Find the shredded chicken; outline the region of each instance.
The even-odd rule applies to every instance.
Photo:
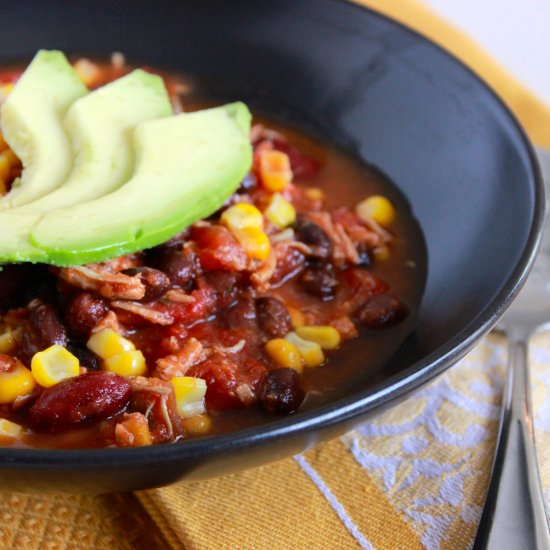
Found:
[[[241,384],[236,388],[235,392],[238,397],[243,404],[248,405],[252,404],[257,399],[252,389],[249,384]]]
[[[393,237],[390,233],[379,225],[375,220],[371,218],[372,219],[364,220],[365,225],[375,233],[379,236],[383,243],[386,243],[391,241]]]
[[[277,140],[282,142],[286,142],[287,140],[286,136],[272,129],[267,128],[261,124],[253,124],[251,131],[251,142],[253,143],[257,142],[261,140]]]
[[[291,228],[287,228],[281,231],[277,231],[272,233],[268,230],[269,237],[272,244],[283,242],[294,241],[295,239],[295,231]]]
[[[193,296],[180,289],[176,288],[169,290],[165,293],[164,298],[169,301],[177,303],[192,303],[196,301],[196,298]]]
[[[166,382],[157,378],[149,378],[141,376],[138,376],[129,378],[129,382],[133,392],[145,391],[149,391],[165,396],[169,395],[173,390],[172,386]]]
[[[91,333],[96,333],[108,328],[124,336],[126,332],[125,330],[119,322],[116,313],[111,310],[91,329]]]
[[[74,286],[87,290],[91,290],[96,292],[104,297],[109,299],[130,300],[139,300],[143,298],[146,290],[144,285],[138,276],[131,276],[120,273],[113,273],[109,271],[103,266],[96,264],[91,264],[87,266],[64,268],[59,271],[61,279]]]
[[[348,263],[359,264],[359,257],[356,249],[340,223],[334,223],[329,212],[313,212],[309,214],[309,218],[323,229],[331,240],[333,245],[332,257],[335,264],[340,265]]]
[[[260,267],[253,272],[250,277],[251,282],[254,287],[261,292],[267,291],[270,287],[269,281],[274,274],[277,264],[277,256],[272,246],[268,258],[260,266]]]
[[[170,325],[174,323],[174,319],[170,313],[158,311],[146,305],[135,302],[115,300],[111,302],[112,306],[132,313],[141,317],[151,323],[161,325]]]
[[[213,347],[213,350],[218,353],[227,354],[227,353],[232,354],[238,353],[243,350],[243,349],[246,344],[246,340],[242,339],[233,346],[219,346],[217,345]]]
[[[192,337],[184,343],[183,347],[173,354],[161,358],[156,361],[156,368],[153,375],[168,381],[173,377],[184,376],[191,367],[201,362],[205,359],[205,351],[200,341]]]
[[[138,254],[131,254],[122,256],[96,264],[102,268],[100,269],[107,271],[111,273],[117,273],[123,270],[133,268],[139,267],[143,265],[143,261]]]
[[[348,316],[344,316],[333,320],[328,323],[335,328],[339,332],[343,339],[350,339],[356,337],[358,333],[357,329],[352,319]]]
[[[170,383],[156,378],[136,377],[130,380],[130,384],[134,393],[147,392],[157,394],[158,398],[158,402],[161,423],[166,429],[167,440],[173,440],[174,434],[173,425],[168,408],[168,399],[173,393],[173,388]],[[149,421],[149,417],[153,411],[157,401],[152,400],[145,414],[145,418]]]

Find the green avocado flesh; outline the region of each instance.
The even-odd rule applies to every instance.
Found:
[[[2,106],[0,112],[2,133],[10,147],[21,160],[23,165],[22,177],[15,182],[10,192],[0,200],[0,210],[4,210],[25,204],[44,196],[65,181],[73,166],[72,150],[68,137],[62,125],[65,114],[74,101],[88,93],[88,91],[62,52],[41,50],[36,55]]]
[[[251,116],[246,106],[240,102],[221,107],[144,122],[137,126],[133,135],[136,162],[133,175],[129,181],[114,191],[95,200],[45,213],[31,230],[30,239],[35,248],[46,253],[46,262],[62,266],[96,262],[156,245],[167,240],[192,223],[213,213],[237,187],[251,166],[252,151],[249,139]]]
[[[75,161],[71,173],[62,185],[43,197],[26,205],[0,213],[0,257],[10,261],[48,261],[46,252],[31,245],[28,236],[44,212],[85,202],[104,195],[119,187],[131,177],[135,161],[132,140],[132,132],[137,123],[173,114],[168,94],[161,77],[139,70],[135,71],[75,101],[68,111],[64,124],[69,136]]]
[[[38,200],[7,212],[9,214],[41,213],[85,202],[103,196],[119,187],[131,177],[135,160],[131,139],[132,131],[137,124],[149,120],[172,115],[172,108],[169,97],[161,77],[139,70],[135,71],[96,90],[75,102],[70,108],[64,121],[64,127],[71,141],[74,160],[74,168],[66,180],[57,189]]]

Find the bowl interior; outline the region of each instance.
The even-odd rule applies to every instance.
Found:
[[[369,11],[339,0],[312,0],[268,2],[191,2],[138,0],[111,2],[84,0],[68,7],[60,0],[45,2],[18,0],[0,20],[0,57],[6,61],[32,56],[38,48],[59,48],[69,53],[102,55],[121,50],[131,60],[193,75],[219,97],[244,100],[255,108],[342,146],[375,165],[390,177],[409,201],[425,235],[428,257],[428,277],[415,329],[385,368],[362,387],[356,387],[339,401],[267,426],[232,436],[206,439],[167,448],[117,452],[133,473],[124,480],[101,478],[110,489],[132,488],[164,483],[195,469],[198,458],[213,461],[209,473],[221,473],[216,457],[234,455],[224,468],[232,470],[246,448],[256,449],[242,465],[261,462],[268,455],[262,445],[270,441],[276,457],[299,450],[316,438],[335,435],[337,423],[349,428],[349,421],[387,405],[436,375],[469,349],[476,339],[494,324],[523,279],[533,255],[542,216],[541,184],[530,148],[517,124],[489,89],[458,62],[416,34]],[[14,461],[31,470],[39,464],[52,470],[59,458],[66,469],[95,470],[113,460],[112,451],[66,453],[5,450],[0,458],[0,467],[9,470]],[[163,460],[170,464],[169,472],[138,478],[138,469]],[[82,486],[81,476],[74,475],[70,484]],[[292,433],[292,444],[284,439]]]

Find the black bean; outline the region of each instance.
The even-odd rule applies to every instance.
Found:
[[[18,302],[18,298],[21,292],[25,289],[29,282],[31,275],[31,269],[30,264],[9,264],[1,266],[0,275],[0,307],[5,308],[13,307],[19,305],[23,305]]]
[[[310,246],[313,256],[323,258],[328,258],[332,253],[333,246],[331,240],[325,231],[318,225],[310,220],[302,214],[298,214],[296,219],[295,230],[297,236],[299,240]]]
[[[357,251],[359,259],[359,265],[363,267],[367,267],[372,265],[373,260],[372,258],[372,254],[369,248],[366,243],[362,242],[357,247]]]
[[[307,293],[327,301],[333,298],[336,292],[338,285],[338,281],[330,264],[324,264],[326,265],[314,266],[310,266],[304,270],[300,277],[300,281],[302,286]]]
[[[171,280],[163,271],[149,267],[139,267],[123,270],[123,273],[132,277],[137,276],[145,287],[145,296],[139,301],[146,302],[151,302],[161,298],[171,286]]]
[[[256,312],[259,324],[264,333],[268,336],[272,338],[282,337],[292,330],[292,325],[290,316],[286,307],[280,300],[272,297],[263,297],[256,300]]]
[[[238,285],[240,276],[238,273],[220,270],[212,271],[205,274],[206,282],[216,291],[217,303],[219,308],[224,309],[230,306],[238,297],[240,290]]]
[[[108,311],[108,307],[103,299],[87,292],[80,292],[71,297],[65,310],[65,319],[70,333],[78,337],[84,337],[88,335],[93,327],[105,316]]]
[[[288,368],[280,368],[269,372],[260,385],[259,390],[259,402],[261,407],[266,411],[270,413],[277,413],[288,414],[296,411],[303,400],[304,394],[300,375],[296,370]]]
[[[248,297],[243,297],[238,300],[236,304],[228,310],[224,317],[227,328],[235,329],[244,328],[257,329],[257,324],[256,309],[254,300]]]
[[[257,186],[257,181],[256,177],[252,172],[248,172],[243,179],[238,189],[237,188],[237,193],[241,194],[243,193],[247,193],[253,189]]]
[[[359,308],[355,315],[358,319],[366,328],[373,329],[381,329],[393,326],[404,319],[408,314],[407,309],[402,302],[393,296],[385,294],[381,294],[373,297]]]
[[[185,290],[189,290],[192,285],[195,274],[195,266],[192,258],[184,253],[181,244],[177,246],[163,247],[159,247],[149,254],[151,265],[163,272],[170,278],[171,283],[179,286]]]
[[[73,341],[70,341],[66,346],[69,351],[78,358],[79,362],[81,366],[94,371],[100,370],[101,366],[101,359],[94,353],[81,344]]]

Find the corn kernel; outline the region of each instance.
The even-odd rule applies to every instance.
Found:
[[[284,228],[294,223],[296,219],[296,211],[293,205],[279,193],[274,193],[264,214],[269,221],[280,228]]]
[[[133,343],[120,335],[112,329],[106,328],[92,335],[87,343],[87,347],[98,356],[104,359],[114,356],[126,351],[133,351],[136,349]]]
[[[0,336],[0,353],[6,354],[10,354],[15,350],[16,346],[16,342],[13,331],[10,327],[5,327],[4,330]]]
[[[321,347],[318,343],[302,339],[294,332],[290,332],[285,337],[285,339],[297,348],[304,362],[307,367],[316,367],[320,365],[324,362],[325,358]]]
[[[253,205],[246,203],[237,203],[223,212],[220,218],[220,222],[232,231],[243,229],[247,227],[254,227],[259,229],[263,229],[263,217],[261,212]]]
[[[265,346],[266,351],[271,358],[279,367],[286,368],[291,368],[301,373],[303,370],[302,357],[297,347],[292,343],[285,339],[277,338],[268,341]]]
[[[291,306],[287,306],[288,312],[291,319],[291,323],[294,328],[304,325],[306,321],[304,313],[300,310]]]
[[[280,151],[273,150],[261,152],[260,160],[260,177],[262,185],[268,190],[274,192],[278,192],[284,190],[290,183],[293,176],[288,155]]]
[[[6,99],[13,89],[15,84],[11,83],[6,83],[4,84],[0,84],[0,102],[1,102]]]
[[[48,348],[40,352],[34,354],[31,361],[31,369],[33,377],[40,386],[47,388],[51,387],[66,379],[74,377],[79,375],[79,360],[63,346],[57,345],[53,345]]]
[[[383,226],[391,225],[395,218],[395,209],[391,202],[386,197],[379,195],[373,195],[357,204],[356,209],[356,213],[362,220],[367,222],[372,219],[376,222]]]
[[[85,58],[80,58],[73,66],[76,72],[81,80],[87,87],[91,87],[98,81],[101,76],[101,71],[100,67],[96,64]]]
[[[7,438],[14,439],[18,437],[23,433],[23,429],[20,425],[3,418],[0,418],[0,438]]]
[[[332,326],[302,326],[296,328],[295,332],[302,338],[306,340],[318,343],[323,349],[331,350],[336,349],[340,345],[341,339],[340,333]]]
[[[382,245],[382,246],[375,248],[372,252],[373,259],[378,262],[383,262],[388,260],[391,256],[390,250],[388,246],[386,245]]]
[[[183,426],[185,431],[187,435],[195,436],[204,435],[211,431],[212,427],[212,421],[210,417],[206,414],[198,414],[200,415],[191,416],[183,419]]]
[[[174,387],[176,402],[176,409],[179,415],[183,417],[194,416],[205,412],[204,399],[207,388],[206,383],[203,379],[192,377],[175,377],[170,380]]]
[[[0,404],[8,404],[13,402],[18,397],[25,396],[32,392],[36,384],[31,372],[19,362],[16,366],[8,371],[0,372]]]
[[[324,200],[325,196],[324,192],[322,189],[314,187],[309,187],[311,188],[306,188],[304,191],[305,196],[310,200]]]
[[[270,253],[270,243],[269,238],[264,231],[256,227],[245,227],[241,229],[233,232],[235,236],[243,248],[249,258],[265,261],[268,257]]]
[[[104,359],[103,366],[104,370],[123,376],[139,376],[145,374],[147,368],[145,358],[140,350],[130,350],[109,357]]]

